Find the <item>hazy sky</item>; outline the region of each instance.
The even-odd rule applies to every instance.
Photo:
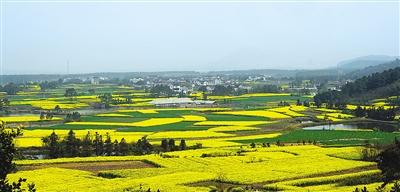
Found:
[[[147,71],[196,70],[213,70],[213,66],[221,65],[225,70],[262,68],[285,69],[321,68],[334,66],[340,61],[367,55],[380,55],[399,56],[399,2],[309,2],[180,2],[67,2],[24,1],[19,2],[2,0],[2,58],[3,74],[18,73],[67,73],[67,61],[69,61],[69,73]],[[243,64],[228,66],[229,58],[238,59],[247,64]]]

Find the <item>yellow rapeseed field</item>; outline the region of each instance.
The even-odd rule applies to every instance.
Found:
[[[207,131],[175,131],[159,132],[152,134],[147,137],[149,139],[158,139],[171,138],[176,139],[195,138],[201,138],[220,137],[227,137],[236,136],[233,134],[220,133],[206,130]]]
[[[202,121],[206,121],[207,119],[205,117],[196,115],[183,115],[181,116],[185,119],[182,121],[189,121],[193,122]]]
[[[303,115],[303,114],[292,111],[291,107],[279,107],[275,108],[271,108],[267,110],[272,111],[282,113],[286,115],[288,115],[292,117],[302,117],[306,115]]]
[[[10,116],[8,117],[0,117],[0,121],[4,121],[8,123],[17,122],[26,122],[41,121],[40,116]],[[54,117],[50,120],[61,120],[63,119],[58,117]],[[47,120],[45,119],[45,121],[49,121]]]
[[[217,114],[232,115],[250,116],[264,117],[268,118],[277,119],[282,119],[291,118],[290,116],[279,113],[273,111],[259,110],[255,110],[253,111],[238,111],[220,112],[213,112],[213,114]],[[295,113],[294,111],[293,113]]]
[[[131,115],[121,114],[113,113],[110,113],[106,114],[97,114],[94,116],[105,117],[134,117]]]
[[[230,132],[243,131],[260,130],[260,128],[254,127],[238,126],[219,126],[217,127],[216,127],[208,129],[209,131],[220,132]]]
[[[271,123],[273,122],[261,121],[203,121],[201,122],[197,122],[193,124],[196,126],[252,126]]]
[[[70,122],[65,124],[78,125],[101,125],[116,126],[123,127],[128,126],[145,127],[162,125],[176,123],[183,121],[183,118],[151,118],[149,119],[137,122],[128,123],[114,122]]]

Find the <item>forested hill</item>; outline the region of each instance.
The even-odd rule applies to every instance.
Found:
[[[400,60],[394,60],[390,62],[386,62],[378,65],[366,67],[365,69],[351,72],[346,75],[346,78],[351,79],[356,79],[361,78],[361,77],[370,75],[374,73],[380,73],[386,70],[392,69],[398,67],[400,67]]]
[[[382,73],[377,73],[357,79],[355,82],[349,83],[342,87],[341,91],[328,91],[323,93],[317,94],[314,98],[316,105],[320,103],[330,103],[330,106],[339,108],[345,106],[345,103],[349,102],[349,101],[362,103],[376,98],[386,98],[390,96],[400,95],[400,67],[396,67],[396,68],[383,71]]]
[[[374,73],[371,75],[360,78],[355,81],[356,82],[346,84],[342,89],[342,93],[351,97],[359,96],[365,94],[373,95],[377,97],[386,97],[400,94],[400,67],[396,67],[396,68],[383,71],[382,73]]]

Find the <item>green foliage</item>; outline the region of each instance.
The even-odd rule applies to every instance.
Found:
[[[14,139],[22,133],[22,127],[13,128],[10,130],[6,130],[6,125],[4,121],[1,121],[0,130],[0,191],[5,192],[19,191],[23,191],[22,183],[26,182],[26,179],[19,178],[18,182],[14,182],[10,184],[7,178],[8,174],[16,170],[15,164],[12,162],[17,153],[17,150],[14,145]],[[34,183],[28,185],[28,191],[32,192],[36,191]]]
[[[64,96],[69,98],[72,99],[72,98],[77,96],[77,93],[75,89],[73,88],[67,88],[65,91],[65,92]]]
[[[216,85],[212,91],[211,95],[231,95],[234,91],[234,90],[233,86],[232,86]]]
[[[18,85],[11,82],[11,83],[8,84],[4,86],[5,93],[6,91],[8,95],[15,95],[18,91],[19,93],[20,89]]]
[[[186,148],[186,143],[184,139],[183,138],[180,142],[179,148],[181,149],[179,150],[185,150]]]
[[[170,97],[174,95],[174,91],[167,85],[160,85],[160,84],[155,86],[150,90],[151,96],[152,97]]]
[[[112,102],[113,98],[111,94],[109,93],[105,93],[102,95],[98,96],[98,97],[101,101],[102,105],[103,103],[105,108],[110,108],[110,103]]]
[[[281,144],[282,142],[291,143],[295,143],[300,140],[301,141],[305,140],[304,143],[311,140],[311,144],[315,140],[316,143],[320,143],[328,145],[343,144],[359,145],[363,145],[365,140],[368,140],[376,142],[385,143],[390,142],[397,135],[393,133],[383,132],[361,131],[355,131],[333,130],[296,130],[291,132],[281,135],[275,138],[256,139],[250,140],[235,140],[233,141],[245,144],[256,143],[260,143],[267,142],[274,143],[279,140]]]
[[[81,147],[81,142],[80,140],[76,138],[75,134],[72,129],[71,129],[68,134],[65,138],[64,140],[65,144],[65,151],[66,157],[76,157],[79,155],[80,145]]]
[[[377,165],[380,170],[381,170],[384,177],[384,184],[381,186],[384,186],[393,181],[398,180],[400,179],[400,141],[399,141],[396,136],[394,143],[390,145],[382,152],[378,155],[377,160]]]
[[[75,112],[71,113],[69,112],[64,120],[64,122],[70,122],[74,121],[76,122],[81,120],[81,114],[79,112]]]
[[[45,147],[49,152],[48,153],[49,158],[56,158],[61,157],[63,156],[62,151],[61,144],[57,141],[59,141],[59,138],[57,134],[53,131],[51,135],[47,137],[42,138],[42,141]]]

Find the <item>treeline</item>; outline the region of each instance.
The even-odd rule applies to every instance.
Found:
[[[331,90],[321,93],[317,94],[314,98],[315,105],[318,106],[322,105],[322,103],[326,103],[328,108],[345,108],[346,103],[350,101],[354,102],[358,102],[360,104],[365,104],[369,100],[375,98],[390,97],[388,96],[398,95],[400,91],[400,67],[395,68],[387,70],[381,73],[374,73],[367,77],[365,76],[353,82],[348,83],[341,88],[341,91]]]
[[[361,102],[365,102],[370,99],[375,98],[390,97],[388,96],[398,95],[400,90],[400,67],[395,68],[387,70],[381,73],[374,73],[367,77],[365,76],[359,79],[354,82],[350,82],[343,86],[340,91],[332,90],[317,94],[314,98],[314,102],[318,103],[327,103],[329,107],[343,107],[343,103],[345,103],[351,100]]]
[[[144,136],[136,142],[132,142],[128,143],[123,137],[119,142],[116,138],[113,142],[110,135],[107,131],[104,137],[97,132],[93,135],[89,132],[81,139],[76,137],[74,131],[70,130],[67,136],[63,140],[53,131],[51,135],[41,139],[44,145],[45,153],[48,158],[73,157],[105,156],[115,156],[136,155],[140,155],[170,151],[184,150],[188,148],[184,139],[180,141],[179,145],[176,145],[174,139],[162,139],[160,146],[153,146]],[[194,148],[201,148],[201,144],[197,144]]]
[[[400,84],[393,84],[399,81],[400,75],[400,67],[396,67],[396,68],[383,71],[382,73],[374,73],[367,77],[365,76],[361,78],[356,80],[355,82],[351,82],[342,87],[342,94],[343,94],[349,97],[356,97],[367,94],[374,98],[382,97],[386,97],[394,95],[398,95],[400,88]],[[390,84],[396,85],[388,89],[383,89],[384,87],[392,85]]]
[[[378,107],[376,108],[374,107],[367,109],[365,107],[363,108],[360,106],[359,106],[355,109],[354,114],[357,117],[366,117],[377,120],[390,121],[394,120],[394,119],[396,115],[396,109],[393,107],[389,109],[386,110],[382,107]]]

